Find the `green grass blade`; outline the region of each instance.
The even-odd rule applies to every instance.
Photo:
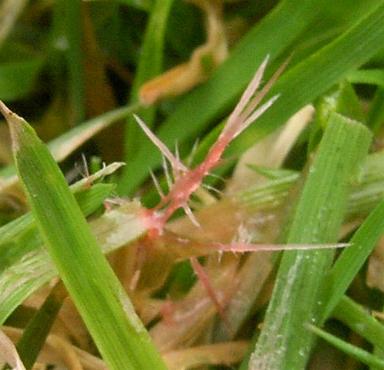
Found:
[[[382,127],[384,120],[384,88],[379,88],[376,93],[373,101],[371,109],[369,113],[368,122],[368,126],[372,128],[372,130],[375,134],[379,132]]]
[[[306,104],[311,102],[353,70],[361,65],[378,52],[384,42],[384,5],[380,4],[373,11],[339,37],[294,67],[281,77],[272,90],[271,95],[280,94],[280,98],[264,115],[228,148],[227,155],[238,155],[266,135],[284,124],[288,118]],[[298,35],[289,27],[296,27],[285,20],[289,19],[309,16],[309,20],[314,16],[310,11],[322,5],[309,2],[294,2],[300,10],[294,8],[291,1],[281,3],[279,7],[262,21],[249,35],[208,83],[185,98],[178,108],[159,130],[158,135],[165,143],[170,144],[176,137],[180,142],[195,134],[219,113],[223,111],[239,92],[257,65],[266,54],[270,53],[274,57],[282,51],[283,45],[288,46],[279,37],[285,37],[288,44],[289,38]],[[131,192],[147,175],[146,169],[159,163],[159,157],[147,147],[142,150],[137,159],[126,167],[135,174],[135,181],[125,185]],[[209,140],[213,140],[220,130],[216,130]],[[305,25],[300,23],[298,30]],[[275,35],[278,28],[280,36]],[[254,45],[259,45],[256,52]],[[275,24],[278,20],[282,25]],[[244,55],[239,57],[238,52]]]
[[[0,228],[0,322],[2,325],[14,309],[19,305],[31,294],[57,274],[48,255],[42,248],[42,241],[31,212],[15,220]],[[75,194],[76,199],[85,216],[89,215],[102,205],[105,198],[110,195],[115,186],[107,184],[96,184],[90,188]]]
[[[83,45],[82,18],[82,3],[76,0],[59,0],[55,5],[55,16],[62,20],[64,36],[68,44],[65,55],[67,62],[68,76],[69,74],[68,85],[68,89],[72,113],[72,121],[74,124],[78,124],[84,120],[86,115],[85,100],[85,95],[84,58]]]
[[[249,363],[249,369],[267,369],[271,370],[294,369],[304,369],[312,343],[312,338],[302,323],[314,323],[318,322],[317,312],[319,308],[319,288],[325,272],[330,266],[333,256],[333,250],[327,251],[293,251],[285,252],[282,259],[271,300],[266,315],[262,331]],[[360,124],[335,113],[330,116],[328,125],[313,164],[310,166],[308,178],[304,186],[287,238],[287,243],[320,243],[336,241],[339,228],[343,220],[351,175],[357,170],[357,165],[367,152],[371,136],[367,129]]]
[[[384,326],[369,313],[366,308],[361,306],[345,295],[334,309],[332,316],[346,325],[355,332],[376,346],[378,350],[384,352]]]
[[[174,0],[156,0],[151,10],[150,17],[148,21],[136,74],[131,93],[131,102],[136,103],[138,100],[138,93],[141,86],[147,81],[160,74],[163,68],[163,54],[165,34],[168,16]],[[132,160],[140,147],[145,140],[145,135],[132,117],[128,121],[125,130],[125,160],[128,164]],[[150,128],[153,126],[156,111],[156,107],[152,106],[141,110],[138,113]],[[125,182],[129,182],[132,175],[130,171],[123,171],[122,178],[129,178]]]
[[[315,334],[343,352],[354,358],[368,366],[374,366],[380,369],[384,369],[384,361],[376,356],[366,351],[348,343],[325,331],[315,326],[311,325],[307,325],[308,330]]]
[[[381,2],[373,11],[335,40],[287,72],[276,84],[270,94],[281,93],[281,98],[258,120],[258,124],[253,126],[238,140],[238,144],[233,145],[229,153],[239,152],[240,147],[248,147],[252,137],[263,137],[281,125],[293,114],[304,105],[310,103],[337,82],[344,78],[349,72],[361,65],[381,49],[381,45],[384,41],[384,6]]]
[[[354,71],[348,75],[347,79],[352,83],[378,85],[376,86],[384,87],[384,70],[380,69],[371,69],[369,70],[358,70]]]
[[[17,350],[26,370],[32,369],[41,349],[42,348],[59,311],[66,297],[66,292],[64,287],[60,281],[53,288],[51,292],[42,305],[25,328],[21,337],[16,346]]]
[[[0,228],[2,233],[0,239],[0,272],[11,265],[26,253],[34,249],[41,244],[41,239],[38,233],[35,221],[31,213],[27,213],[18,219],[7,224]],[[95,184],[92,188],[79,191],[74,195],[84,215],[87,216],[91,214],[99,208],[106,197],[110,196],[115,187],[113,184]]]
[[[384,201],[381,201],[359,228],[350,240],[351,246],[343,251],[326,277],[325,286],[325,294],[324,301],[326,302],[322,313],[322,320],[324,320],[329,316],[345,293],[349,286],[360,269],[375,247],[379,239],[384,233]]]
[[[47,249],[70,295],[74,301],[93,338],[109,368],[117,370],[126,369],[165,369],[163,362],[153,345],[147,332],[137,316],[130,301],[103,255],[61,173],[57,165],[48,150],[38,138],[33,130],[26,122],[3,106],[3,111],[10,125],[15,161],[19,176],[25,188],[31,208]]]

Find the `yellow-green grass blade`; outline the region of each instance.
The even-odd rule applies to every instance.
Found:
[[[45,247],[53,261],[70,295],[77,307],[108,367],[112,370],[131,369],[166,369],[145,328],[138,318],[130,301],[103,255],[99,246],[67,185],[64,177],[45,145],[39,140],[32,128],[22,119],[3,106],[1,106],[10,126],[15,161],[19,177],[23,184],[36,222],[45,243]]]
[[[31,213],[28,213],[5,225],[0,228],[0,273],[13,265],[15,261],[19,260],[27,253],[40,246],[42,242]],[[106,198],[110,195],[115,188],[115,184],[105,184],[101,183],[92,185],[91,184],[103,176],[110,174],[120,167],[120,163],[114,163],[91,175],[87,179],[83,179],[74,184],[70,187],[84,215],[88,216],[98,209]]]
[[[2,272],[16,261],[23,257],[23,255],[31,251],[36,248],[41,246],[42,241],[37,229],[32,213],[28,213],[0,228],[2,233],[0,239],[0,272]],[[75,197],[84,215],[88,216],[98,209],[106,198],[111,195],[115,188],[115,184],[97,184],[88,189],[79,190],[75,193]]]
[[[317,323],[319,319],[320,298],[319,291],[325,273],[330,266],[334,254],[332,250],[326,251],[288,251],[283,254],[271,300],[269,304],[262,330],[258,339],[256,347],[249,361],[249,368],[261,370],[304,369],[312,344],[312,336],[304,327],[304,323]],[[308,176],[299,199],[286,239],[288,243],[322,243],[335,241],[345,213],[346,203],[352,175],[356,173],[360,162],[367,152],[371,137],[366,127],[334,112],[330,116],[326,130],[313,163],[308,170]]]
[[[369,69],[365,70],[356,70],[349,74],[347,78],[350,82],[358,84],[369,84],[376,85],[382,87],[384,87],[384,70],[382,69]]]

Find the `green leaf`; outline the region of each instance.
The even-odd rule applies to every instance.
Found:
[[[2,110],[10,125],[15,161],[19,176],[23,184],[33,213],[47,250],[59,272],[60,276],[79,311],[103,357],[110,369],[165,369],[163,362],[155,349],[145,328],[138,318],[130,301],[103,255],[62,174],[48,150],[38,138],[32,128],[22,119],[2,105]]]

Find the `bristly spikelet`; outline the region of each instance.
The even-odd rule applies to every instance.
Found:
[[[145,124],[138,116],[134,116],[138,123],[150,140],[154,143],[171,165],[174,182],[169,181],[169,192],[165,195],[161,194],[161,200],[157,206],[152,209],[143,211],[143,217],[146,227],[155,235],[161,234],[166,223],[176,210],[182,208],[195,225],[199,226],[188,204],[191,196],[202,184],[204,177],[208,175],[212,169],[218,166],[224,151],[229,144],[254,121],[258,118],[274,103],[278,96],[273,97],[257,109],[258,106],[276,80],[285,68],[286,63],[280,67],[266,84],[263,89],[258,92],[257,91],[261,83],[268,60],[268,55],[258,69],[249,85],[244,92],[234,110],[230,115],[224,128],[216,142],[213,144],[203,162],[191,170],[179,160],[178,156],[173,155],[170,151]]]

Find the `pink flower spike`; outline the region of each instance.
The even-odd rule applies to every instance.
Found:
[[[164,225],[177,209],[183,208],[190,219],[196,226],[197,223],[188,205],[191,196],[203,183],[204,177],[210,174],[211,170],[219,165],[221,159],[224,151],[234,138],[247,128],[250,124],[268,109],[274,102],[278,96],[273,97],[258,109],[255,110],[257,105],[267,93],[271,87],[273,83],[283,71],[285,64],[280,68],[265,85],[260,92],[255,94],[261,82],[268,60],[268,56],[262,63],[248,87],[246,89],[227,122],[217,141],[213,144],[203,162],[192,169],[188,169],[178,158],[178,154],[174,155],[155,135],[138,116],[134,116],[138,123],[145,133],[158,148],[172,166],[174,181],[172,185],[165,165],[165,173],[169,186],[169,190],[158,205],[146,213],[144,220],[147,226],[152,227],[157,235],[162,233]]]

